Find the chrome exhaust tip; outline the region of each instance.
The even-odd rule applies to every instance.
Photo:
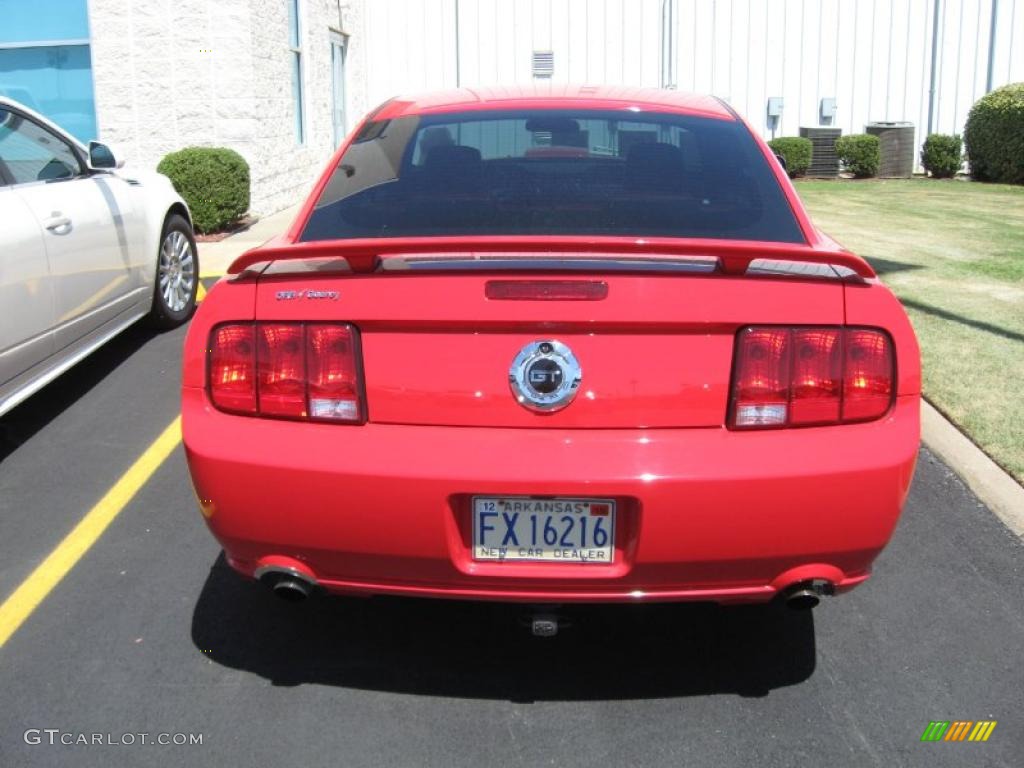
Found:
[[[820,601],[818,594],[813,589],[798,589],[786,595],[785,602],[788,607],[795,610],[808,610],[812,609],[818,605]]]
[[[317,583],[308,576],[297,569],[280,566],[267,566],[257,570],[254,575],[257,580],[269,587],[274,594],[285,601],[295,603],[304,601],[311,596],[317,588]]]
[[[783,599],[787,607],[796,610],[809,610],[815,608],[820,602],[821,597],[835,595],[835,586],[830,582],[823,579],[817,579],[794,585],[784,592]]]
[[[309,584],[302,580],[288,577],[279,578],[271,587],[274,594],[285,601],[294,603],[301,602],[308,598],[311,594],[312,590]]]

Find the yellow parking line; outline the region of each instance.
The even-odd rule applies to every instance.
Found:
[[[207,290],[202,281],[209,279],[219,279],[225,275],[221,272],[214,272],[210,273],[201,273],[197,290],[196,302],[199,303],[207,296]]]
[[[181,441],[180,416],[175,418],[160,435],[47,557],[0,606],[0,648],[5,643],[98,539],[109,525],[132,499]]]

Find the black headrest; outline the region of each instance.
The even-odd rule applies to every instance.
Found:
[[[662,143],[640,143],[629,146],[626,159],[626,184],[628,188],[660,193],[679,193],[686,184],[686,169],[682,150],[674,145]]]
[[[476,169],[481,163],[481,154],[479,150],[473,147],[459,145],[443,146],[432,147],[425,157],[424,168],[434,173],[458,171],[463,172],[469,172]]]
[[[646,167],[667,167],[676,172],[684,166],[684,158],[682,150],[675,145],[663,143],[645,142],[631,145],[627,152],[627,164]]]

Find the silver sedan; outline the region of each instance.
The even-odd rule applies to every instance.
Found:
[[[127,172],[110,147],[94,141],[87,148],[47,119],[15,101],[0,96],[0,416],[122,331],[145,316],[157,327],[172,327],[186,321],[194,310],[200,269],[189,210],[166,177],[152,172]]]

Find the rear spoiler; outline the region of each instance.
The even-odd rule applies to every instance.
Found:
[[[429,261],[435,264],[475,264],[475,269],[508,270],[519,259],[531,269],[541,260],[551,269],[571,270],[577,260],[589,262],[588,268],[595,268],[594,262],[612,257],[619,263],[645,263],[644,271],[651,271],[662,261],[668,272],[682,261],[713,262],[714,269],[690,271],[715,271],[727,274],[785,274],[812,276],[875,278],[876,274],[865,260],[836,246],[814,248],[799,244],[701,239],[553,236],[451,236],[447,237],[373,238],[285,243],[279,238],[242,254],[229,266],[228,273],[236,275],[259,263],[300,260],[343,259],[353,273],[372,273],[381,269],[385,261],[394,260],[406,265],[416,261]],[[802,270],[786,265],[820,265]]]

